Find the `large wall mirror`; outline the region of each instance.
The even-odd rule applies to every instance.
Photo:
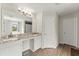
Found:
[[[19,34],[23,33],[32,32],[32,18],[30,17],[25,16],[21,14],[18,12],[17,8],[13,8],[13,10],[10,5],[6,4],[2,4],[1,8],[0,9],[0,36],[2,37],[12,34]]]

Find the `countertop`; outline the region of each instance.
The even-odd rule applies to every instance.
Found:
[[[5,38],[1,38],[0,40],[0,44],[3,43],[1,44],[10,42],[14,41],[23,40],[21,41],[33,39],[36,37],[41,36],[41,33],[24,33],[22,34],[17,34],[12,36],[14,37]]]

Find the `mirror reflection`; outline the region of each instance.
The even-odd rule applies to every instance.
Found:
[[[1,28],[2,32],[1,30],[2,35],[1,36],[2,38],[5,37],[3,38],[7,37],[11,37],[13,35],[25,33],[32,32],[32,19],[31,15],[30,17],[25,15],[24,13],[24,15],[19,12],[17,8],[17,10],[15,9],[9,8],[9,5],[5,6],[5,4],[3,4],[2,7],[2,12],[1,10],[2,14],[2,19],[0,20],[1,22],[1,26],[2,24]]]

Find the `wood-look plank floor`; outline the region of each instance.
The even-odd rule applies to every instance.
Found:
[[[33,52],[32,56],[71,56],[71,47],[66,45],[59,45],[56,49],[50,48],[40,49],[34,52]]]

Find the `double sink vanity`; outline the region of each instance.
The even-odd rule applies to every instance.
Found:
[[[17,34],[10,37],[2,37],[0,41],[0,56],[3,55],[4,56],[8,56],[6,55],[11,56],[9,55],[14,56],[22,56],[22,52],[23,52],[29,49],[33,51],[33,52],[40,48],[41,48],[41,44],[39,47],[34,45],[39,45],[37,41],[37,40],[41,40],[41,34],[39,33],[25,33],[23,34]],[[35,41],[36,41],[36,42],[35,43]]]
[[[41,48],[42,44],[41,46],[42,42],[42,34],[41,36],[42,30],[42,13],[31,13],[31,15],[27,15],[29,14],[25,15],[20,13],[18,9],[14,8],[8,4],[2,4],[0,10],[0,56],[22,56],[23,54],[23,52],[30,50],[33,52],[40,48]]]

